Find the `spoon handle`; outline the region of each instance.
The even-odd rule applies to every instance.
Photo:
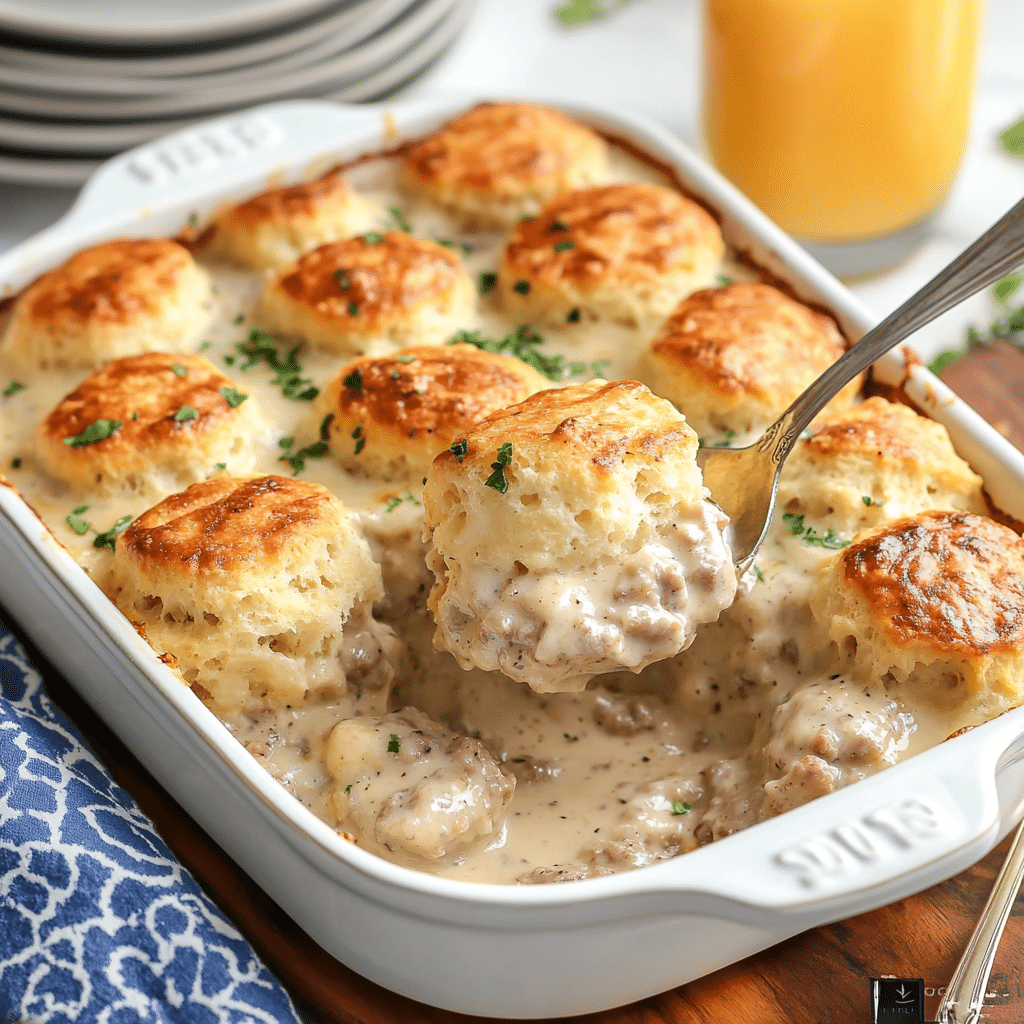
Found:
[[[937,1012],[936,1024],[977,1024],[983,1007],[987,985],[998,945],[1013,904],[1024,879],[1024,820],[1017,830],[1010,848],[967,947],[948,986]]]
[[[880,356],[923,326],[976,292],[1000,279],[1024,261],[1024,200],[1021,200],[941,272],[858,341],[790,406],[760,442],[759,449],[769,448],[774,462],[778,465],[784,460],[800,435],[817,414],[838,391]]]

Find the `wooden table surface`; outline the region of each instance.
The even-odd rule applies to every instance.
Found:
[[[925,979],[927,1020],[933,1019],[942,988],[951,976],[1005,853],[1005,842],[972,868],[926,891],[870,913],[809,931],[706,977],[669,992],[620,1009],[573,1018],[583,1024],[775,1024],[870,1024],[870,978],[885,975]],[[38,651],[27,644],[54,697],[80,728],[100,758],[151,817],[175,853],[246,936],[300,1004],[320,1021],[342,1024],[448,1024],[481,1020],[427,1007],[388,992],[354,974],[320,949],[187,817],[62,679],[49,669]],[[947,368],[942,377],[1015,444],[1024,450],[1024,354],[1002,342],[979,349]],[[1024,901],[1018,896],[997,957],[986,1006],[985,1020],[1018,1024],[1024,1020]]]

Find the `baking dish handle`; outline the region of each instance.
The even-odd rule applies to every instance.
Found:
[[[125,209],[137,210],[143,219],[193,201],[198,205],[219,190],[261,179],[282,166],[322,157],[336,135],[340,142],[354,133],[379,127],[383,138],[386,128],[381,107],[350,105],[325,101],[295,100],[264,105],[203,122],[125,152],[102,164],[83,188],[75,204],[61,222],[61,228],[86,223],[93,231],[107,220],[123,220]]]
[[[901,765],[899,788],[893,789],[885,771],[829,796],[829,812],[815,800],[758,826],[761,836],[759,866],[752,862],[749,846],[737,847],[736,856],[728,842],[696,851],[715,857],[713,890],[742,916],[755,915],[777,923],[786,918],[797,925],[805,916],[809,923],[836,920],[874,908],[930,886],[970,866],[991,849],[1020,814],[1024,790],[1024,753],[1020,712],[1013,712],[999,720],[947,741],[949,756],[937,773],[928,758],[913,758]]]

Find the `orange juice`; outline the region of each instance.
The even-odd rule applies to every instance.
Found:
[[[705,0],[703,118],[707,147],[716,166],[785,230],[804,239],[826,242],[858,241],[893,233],[920,222],[938,206],[952,184],[963,146],[969,115],[982,0]]]

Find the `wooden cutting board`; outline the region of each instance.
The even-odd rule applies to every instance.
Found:
[[[929,890],[873,912],[813,930],[692,983],[625,1008],[573,1018],[585,1024],[870,1024],[870,978],[887,975],[925,979],[926,1019],[933,1019],[943,986],[951,976],[1005,853],[1005,842],[972,868]],[[47,681],[52,696],[76,723],[117,780],[149,814],[173,850],[211,896],[233,920],[296,999],[318,1021],[342,1024],[451,1024],[481,1020],[427,1007],[386,991],[352,973],[319,948],[195,825],[34,649],[26,644]],[[978,349],[945,370],[944,379],[1010,439],[1024,450],[1024,354],[1002,342]],[[999,1024],[1024,1021],[1024,901],[1018,897],[1001,944],[989,990],[985,1019]]]

